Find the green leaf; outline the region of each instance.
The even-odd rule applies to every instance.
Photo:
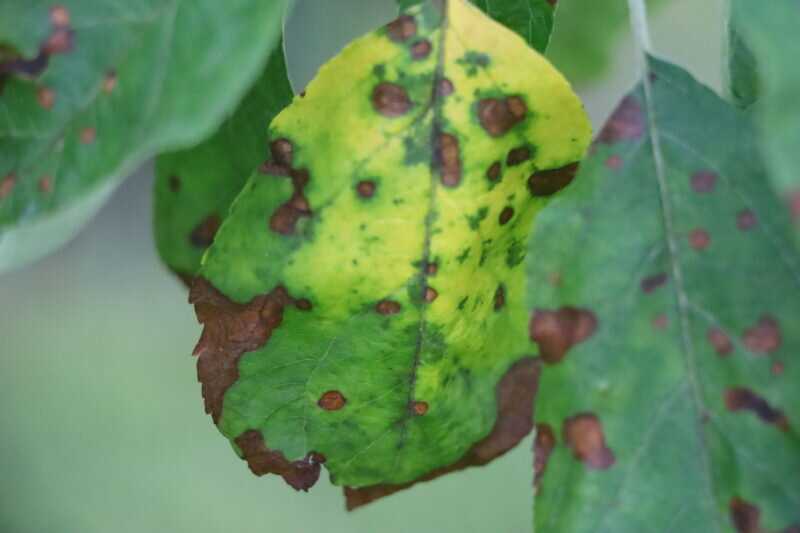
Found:
[[[649,57],[646,82],[627,95],[599,135],[574,184],[541,214],[530,242],[528,268],[531,337],[538,341],[543,362],[537,411],[535,523],[539,531],[573,533],[607,531],[778,531],[800,522],[800,441],[797,430],[800,419],[800,370],[795,357],[800,350],[800,257],[792,246],[788,220],[768,186],[751,125],[743,115],[677,67]]]
[[[759,85],[758,75],[756,62],[752,52],[743,38],[734,21],[737,17],[734,11],[738,9],[738,4],[734,2],[730,7],[731,12],[729,17],[727,50],[728,72],[728,89],[733,102],[741,108],[748,108],[758,99]]]
[[[469,0],[492,18],[522,36],[529,45],[540,52],[544,52],[547,48],[553,28],[553,21],[556,3],[552,0]],[[396,0],[402,9],[420,4],[424,0]]]
[[[792,0],[775,0],[760,4],[751,1],[733,0],[734,28],[743,35],[755,58],[757,73],[762,85],[759,103],[754,111],[760,130],[765,156],[771,171],[770,175],[777,190],[789,197],[796,222],[800,225],[800,174],[796,171],[800,164],[800,104],[797,97],[800,92],[800,71],[797,67],[797,49],[795,35],[800,14],[800,4]]]
[[[282,47],[278,47],[273,53],[264,71],[234,112],[209,139],[189,149],[160,155],[156,161],[154,225],[157,248],[162,259],[169,268],[186,281],[199,270],[202,255],[213,239],[233,200],[242,188],[250,175],[263,159],[263,154],[268,138],[268,125],[279,111],[291,102],[293,94],[288,78]]]
[[[256,474],[279,473],[295,488],[308,489],[317,479],[323,459],[334,483],[347,486],[351,509],[421,478],[485,462],[514,446],[530,429],[535,367],[526,328],[523,258],[530,223],[551,195],[570,181],[590,139],[589,123],[581,104],[563,77],[520,39],[464,1],[426,3],[346,47],[270,125],[270,157],[242,190],[206,255],[190,298],[205,329],[196,350],[207,411]]]
[[[0,272],[33,261],[64,243],[92,217],[121,180],[140,163],[157,152],[196,142],[216,126],[256,78],[277,37],[286,1],[235,0],[222,6],[213,0],[196,0],[192,2],[69,0],[56,7],[41,0],[13,0],[0,3],[0,81],[0,256]]]

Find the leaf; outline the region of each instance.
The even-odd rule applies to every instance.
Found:
[[[307,489],[316,481],[323,461],[334,483],[347,486],[351,508],[427,476],[487,461],[515,445],[530,429],[536,367],[526,331],[522,260],[531,221],[554,192],[570,181],[589,141],[589,124],[580,102],[561,75],[519,38],[465,2],[453,1],[419,5],[385,27],[353,42],[325,66],[307,88],[270,126],[271,154],[241,192],[206,255],[190,297],[205,328],[195,352],[207,410],[256,474],[278,473],[294,488]]]
[[[734,10],[738,9],[736,2],[730,5],[731,12],[728,27],[727,57],[728,61],[728,88],[734,103],[742,108],[748,108],[758,99],[759,83],[756,62],[752,52],[743,38],[740,31],[734,22],[735,17]]]
[[[797,437],[800,369],[795,356],[800,350],[800,257],[791,245],[787,218],[770,190],[751,125],[743,115],[677,67],[649,57],[646,81],[624,98],[599,135],[573,186],[541,213],[530,242],[527,267],[531,333],[544,360],[537,409],[535,524],[538,531],[579,533],[605,531],[757,532],[782,530],[800,522],[800,441]]]
[[[800,161],[797,148],[800,144],[800,103],[796,100],[800,89],[800,71],[797,67],[794,33],[800,12],[800,5],[794,0],[776,0],[761,4],[739,0],[733,0],[733,26],[743,35],[755,58],[754,67],[761,82],[761,98],[754,114],[759,126],[765,157],[771,170],[770,176],[777,190],[788,198],[794,219],[800,229],[800,176],[797,172]]]
[[[156,162],[154,225],[158,252],[167,266],[187,282],[199,270],[201,255],[211,243],[233,200],[244,185],[250,174],[263,159],[263,152],[268,140],[268,125],[279,111],[291,102],[293,93],[289,82],[282,47],[277,47],[262,74],[231,116],[223,123],[213,136],[196,146],[185,150],[160,155]]]
[[[70,238],[93,216],[123,178],[136,166],[159,151],[196,142],[222,120],[258,74],[276,39],[285,1],[233,0],[220,9],[218,1],[164,2],[153,0],[95,2],[86,0],[70,0],[58,6],[39,0],[13,0],[0,3],[0,20],[13,22],[0,24],[0,168],[0,271],[20,266],[49,253]]]
[[[556,0],[469,0],[490,17],[522,36],[528,44],[538,51],[543,53],[547,48],[553,28],[553,21],[556,4]],[[424,0],[396,0],[402,9],[420,4]]]

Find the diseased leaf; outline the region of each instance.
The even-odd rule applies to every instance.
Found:
[[[457,467],[482,464],[515,445],[530,430],[535,367],[526,330],[523,259],[531,221],[553,193],[569,183],[591,135],[585,111],[565,80],[518,36],[492,21],[468,3],[456,0],[417,5],[388,26],[355,41],[322,68],[305,93],[272,121],[269,158],[241,191],[208,252],[190,295],[204,330],[196,351],[207,411],[257,474],[278,473],[294,488],[309,489],[325,463],[335,484],[348,486],[348,506],[355,507],[424,477],[429,478]]]
[[[231,116],[223,123],[213,136],[196,146],[185,150],[160,155],[156,161],[154,224],[156,241],[160,256],[169,268],[187,282],[199,269],[201,256],[213,240],[214,235],[228,212],[231,203],[243,186],[250,174],[263,159],[264,148],[267,144],[269,124],[278,112],[291,102],[293,93],[288,79],[282,47],[278,47],[273,53],[262,74]]]
[[[65,1],[58,5],[40,0],[15,0],[0,2],[0,144],[0,272],[33,261],[67,241],[90,219],[128,172],[156,152],[196,142],[223,118],[258,74],[278,34],[285,1],[234,0],[223,5],[211,0],[161,2],[154,0]]]
[[[578,533],[608,531],[754,532],[779,531],[800,523],[800,440],[798,436],[800,324],[800,258],[792,246],[787,217],[769,187],[750,123],[742,114],[676,67],[649,57],[646,88],[640,85],[624,98],[595,141],[590,158],[583,162],[576,183],[539,216],[530,244],[527,263],[531,337],[539,343],[543,364],[537,411],[535,523],[538,531]]]
[[[553,20],[556,7],[556,0],[469,0],[492,18],[522,36],[530,46],[542,53],[547,49],[553,27]],[[396,0],[402,9],[420,4],[424,0]]]
[[[800,92],[800,71],[797,67],[797,47],[795,35],[800,14],[800,3],[793,0],[776,0],[764,3],[741,0],[733,0],[733,27],[743,35],[755,58],[752,66],[761,83],[761,92],[758,106],[754,113],[759,127],[766,160],[771,171],[770,176],[777,190],[786,196],[797,228],[800,228],[800,174],[797,170],[800,166],[800,104],[797,97]]]

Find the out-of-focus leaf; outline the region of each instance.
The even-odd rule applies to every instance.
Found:
[[[755,57],[756,69],[761,84],[758,104],[753,112],[759,125],[765,157],[771,171],[770,175],[776,188],[788,201],[797,227],[800,228],[800,152],[800,99],[800,69],[797,65],[798,51],[796,33],[800,16],[800,4],[795,0],[774,0],[762,3],[743,0],[733,0],[733,18],[732,24],[743,36]]]
[[[752,52],[744,40],[740,31],[734,23],[736,17],[734,10],[738,9],[738,4],[734,2],[730,6],[731,12],[728,27],[727,59],[728,65],[728,90],[735,104],[742,108],[748,108],[758,99],[759,83],[756,62]]]
[[[67,0],[56,5],[42,0],[11,0],[0,3],[0,211],[0,272],[33,261],[62,244],[91,218],[125,175],[153,153],[198,141],[222,119],[256,78],[278,35],[286,1],[234,0],[223,5],[211,0],[174,1],[138,0]]]
[[[559,0],[554,32],[547,56],[559,70],[573,83],[585,83],[597,79],[607,70],[613,60],[613,47],[628,24],[626,2],[617,0]],[[646,3],[654,9],[667,4],[667,0],[650,0]]]
[[[246,95],[233,115],[226,120],[212,137],[190,149],[163,154],[156,159],[154,226],[157,248],[162,259],[171,270],[186,281],[198,271],[202,255],[212,241],[216,231],[227,214],[231,203],[241,189],[252,172],[262,160],[268,137],[268,125],[279,111],[291,102],[293,92],[289,82],[282,48],[278,47],[273,53],[261,76]]]
[[[308,489],[317,479],[323,461],[336,484],[346,485],[349,507],[363,504],[422,478],[485,462],[514,446],[530,429],[535,369],[526,324],[523,258],[531,221],[550,196],[570,181],[590,139],[589,123],[581,104],[563,77],[518,37],[465,2],[455,0],[418,5],[387,26],[352,43],[322,68],[302,98],[298,98],[270,124],[270,157],[243,188],[206,255],[190,295],[205,329],[196,350],[207,410],[256,474],[278,473],[295,488]]]
[[[552,0],[469,0],[475,5],[495,20],[522,36],[530,46],[542,53],[546,50],[551,37],[556,2]],[[422,3],[424,0],[396,0],[402,9]]]
[[[800,525],[800,438],[800,364],[800,258],[791,243],[788,220],[768,185],[751,125],[743,115],[680,69],[650,57],[646,81],[626,96],[599,135],[573,186],[540,215],[528,249],[530,333],[539,344],[543,365],[537,410],[535,523],[538,531],[576,533],[614,531],[746,532],[785,531]]]

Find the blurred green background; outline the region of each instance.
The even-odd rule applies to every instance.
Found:
[[[152,166],[148,163],[127,181],[88,229],[63,250],[26,270],[0,276],[0,533],[253,532],[273,533],[522,532],[531,531],[531,440],[486,468],[469,470],[421,485],[350,514],[345,512],[340,490],[329,483],[325,474],[309,494],[293,492],[279,477],[254,478],[204,414],[191,351],[200,331],[183,286],[159,265],[151,235]],[[287,25],[287,54],[295,88],[303,88],[321,62],[333,54],[350,39],[392,18],[393,0],[301,0]],[[696,77],[718,89],[721,83],[722,0],[665,0],[652,17],[652,34],[659,54],[685,65]],[[615,41],[613,63],[598,80],[577,85],[597,128],[635,78],[634,54],[629,33],[624,30]],[[571,0],[560,0],[572,22],[557,23],[551,54],[559,59],[590,52],[606,35],[565,35],[559,28],[593,28],[580,17],[597,16],[569,6]],[[571,79],[584,80],[602,65],[573,63],[563,65]],[[593,0],[597,6],[614,5],[619,13],[624,0]]]

